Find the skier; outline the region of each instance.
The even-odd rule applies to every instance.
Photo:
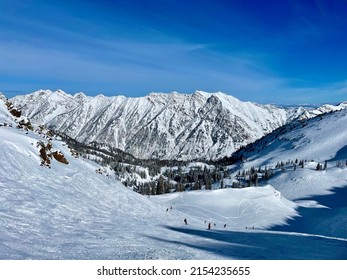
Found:
[[[212,229],[211,228],[211,223],[209,223],[208,226],[208,230]]]
[[[224,224],[224,228],[226,228],[226,224]]]
[[[184,222],[187,226],[187,219],[185,217]]]

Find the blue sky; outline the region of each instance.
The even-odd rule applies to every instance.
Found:
[[[343,0],[270,1],[232,0],[196,1],[184,0],[98,1],[0,0],[0,90],[9,97],[42,89],[61,89],[71,94],[82,91],[89,95],[101,94],[110,95],[143,96],[151,92],[173,92],[191,93],[197,90],[225,92],[245,101],[292,104],[336,102],[347,100],[347,22],[346,18],[347,2]]]

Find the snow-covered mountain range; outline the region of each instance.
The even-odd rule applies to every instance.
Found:
[[[149,197],[140,195],[128,189],[116,180],[111,170],[75,154],[70,147],[43,128],[30,126],[26,117],[20,116],[17,109],[9,104],[4,97],[0,96],[0,223],[2,230],[0,241],[0,259],[347,259],[346,215],[347,209],[343,195],[334,195],[335,190],[345,193],[347,166],[335,166],[335,160],[346,159],[346,110],[325,115],[284,130],[258,154],[248,150],[248,160],[242,167],[265,164],[269,166],[280,160],[309,157],[316,161],[307,163],[304,167],[297,170],[284,169],[265,185],[240,189],[205,190],[175,193]],[[314,167],[318,160],[329,158],[328,167],[323,171],[316,171]],[[67,162],[60,162],[51,155],[56,152],[63,155]],[[50,155],[50,163],[42,164],[43,155]],[[188,225],[184,224],[183,219],[188,219]],[[44,146],[47,153],[41,152]],[[207,229],[209,222],[213,227]],[[229,166],[233,171],[236,166]]]
[[[174,92],[169,94],[159,93],[152,93],[145,97],[133,98],[127,98],[123,96],[108,97],[101,95],[90,97],[80,93],[73,95],[60,91],[40,90],[33,93],[12,98],[11,101],[35,124],[46,125],[66,134],[79,141],[85,143],[93,142],[104,143],[129,153],[139,158],[178,159],[184,160],[197,159],[217,159],[229,155],[237,149],[258,139],[279,127],[298,117],[308,118],[327,111],[339,109],[347,104],[336,106],[328,105],[316,110],[311,110],[303,107],[293,108],[281,108],[271,105],[261,105],[249,102],[243,102],[229,95],[221,93],[209,93],[198,91],[192,94],[181,94]]]

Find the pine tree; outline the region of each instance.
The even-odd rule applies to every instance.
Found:
[[[322,167],[320,163],[318,163],[316,167],[316,171],[317,169],[318,171],[322,170]]]
[[[212,183],[210,178],[209,175],[206,181],[206,189],[209,190],[212,188]]]
[[[177,191],[182,192],[184,191],[184,187],[182,183],[178,183],[177,186]]]
[[[157,184],[156,194],[163,194],[165,190],[164,180],[163,176],[160,176],[160,177]]]
[[[264,180],[266,180],[266,181],[270,179],[270,172],[266,167],[264,175]]]

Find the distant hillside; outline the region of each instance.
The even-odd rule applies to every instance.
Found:
[[[235,158],[243,159],[247,165],[252,164],[261,165],[274,164],[278,161],[282,161],[300,159],[312,160],[324,162],[326,160],[331,162],[340,160],[347,159],[347,109],[341,109],[341,110],[323,114],[308,120],[297,120],[282,127],[241,149],[232,155]]]

